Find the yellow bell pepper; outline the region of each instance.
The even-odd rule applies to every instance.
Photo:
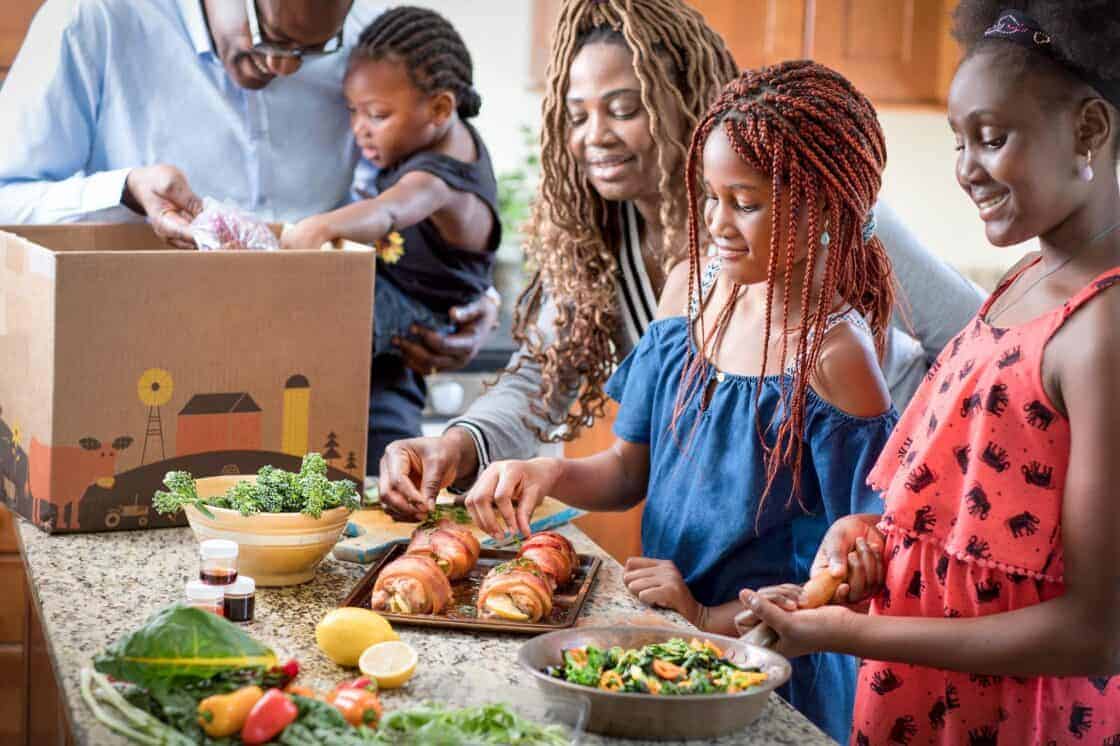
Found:
[[[222,738],[230,736],[241,730],[251,709],[265,695],[261,688],[256,686],[247,686],[225,695],[215,695],[202,700],[198,707],[198,722],[209,737]]]

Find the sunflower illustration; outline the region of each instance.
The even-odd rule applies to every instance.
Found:
[[[404,244],[404,240],[400,233],[393,231],[385,237],[377,242],[376,249],[378,258],[389,264],[396,264],[405,253]]]
[[[12,444],[14,448],[18,448],[22,443],[22,430],[20,425],[17,423],[12,426]]]

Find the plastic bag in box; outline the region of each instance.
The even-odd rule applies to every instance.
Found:
[[[208,197],[203,200],[203,210],[195,217],[190,226],[191,235],[200,250],[276,250],[280,248],[279,242],[265,222],[232,204]]]

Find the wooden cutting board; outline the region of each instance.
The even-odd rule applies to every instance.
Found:
[[[366,564],[374,561],[391,543],[408,540],[419,523],[395,521],[378,506],[353,512],[345,532],[345,538],[338,543],[333,551],[334,557],[341,560]],[[571,508],[551,498],[547,498],[535,512],[530,526],[534,532],[552,529],[562,525],[583,514],[583,511]],[[490,536],[472,524],[470,528],[484,546],[493,547],[497,544]],[[441,505],[451,505],[455,501],[451,495],[441,495],[437,502]]]

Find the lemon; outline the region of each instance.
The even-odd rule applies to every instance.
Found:
[[[487,610],[495,614],[501,618],[514,621],[525,621],[529,619],[529,616],[523,612],[516,606],[508,595],[498,594],[489,596],[485,604]]]
[[[332,661],[341,666],[352,667],[356,666],[363,651],[372,645],[387,641],[395,641],[399,638],[390,625],[383,617],[371,610],[354,607],[345,607],[332,610],[317,624],[315,636],[317,645]]]
[[[361,673],[376,679],[380,689],[393,689],[401,686],[410,679],[415,671],[418,660],[417,652],[405,642],[396,640],[373,644],[361,654],[358,665]]]

